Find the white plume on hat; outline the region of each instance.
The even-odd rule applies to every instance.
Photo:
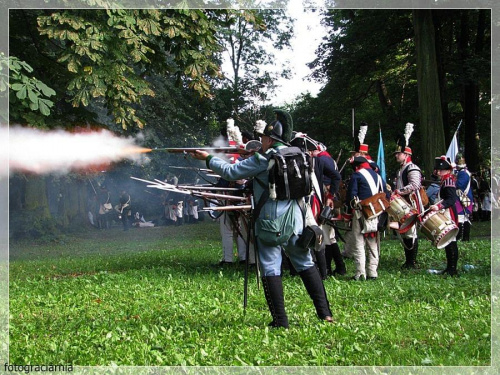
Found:
[[[229,141],[233,141],[238,145],[243,143],[242,138],[242,136],[239,127],[235,126],[234,123],[234,119],[230,118],[228,119],[227,120],[227,133],[229,140]]]
[[[361,125],[359,130],[358,137],[360,144],[363,144],[364,142],[365,137],[367,132],[368,126],[366,125]]]
[[[406,144],[405,146],[408,146],[409,144],[409,140],[414,130],[414,124],[408,122],[406,125],[404,135],[405,140]]]
[[[255,125],[254,128],[254,132],[258,134],[263,134],[265,129],[267,125],[267,123],[263,120],[257,120]]]

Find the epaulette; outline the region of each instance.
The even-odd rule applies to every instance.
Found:
[[[455,179],[454,179],[450,176],[443,180],[441,184],[442,187],[451,187],[455,188],[456,186]]]
[[[417,165],[412,162],[408,164],[406,168],[407,172],[414,171],[414,170],[418,170],[420,172],[421,170],[420,169]]]

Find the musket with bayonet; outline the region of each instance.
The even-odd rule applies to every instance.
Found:
[[[193,167],[183,166],[166,166],[166,168],[171,169],[191,170],[196,171],[211,173],[213,173],[214,172],[210,169]]]

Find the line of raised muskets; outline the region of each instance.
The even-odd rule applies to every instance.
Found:
[[[241,191],[241,189],[235,188],[218,187],[210,185],[175,185],[156,179],[152,181],[134,177],[130,178],[143,182],[148,183],[147,187],[172,192],[188,195],[201,198],[208,202],[218,204],[215,206],[201,208],[204,211],[219,211],[242,210],[248,211],[252,209],[251,204],[240,204],[249,201],[247,197],[225,194],[214,193],[213,191],[217,191],[232,192]],[[244,155],[250,155],[256,152],[259,147],[248,150],[242,147],[230,146],[226,147],[190,147],[168,148],[156,148],[151,151],[163,151],[171,153],[179,153],[186,154],[201,150],[208,151],[214,153],[220,153]],[[173,169],[194,170],[204,172],[207,177],[220,177],[218,174],[214,174],[212,170],[208,169],[190,167],[176,166],[167,167]],[[221,205],[221,200],[234,202],[236,204],[230,205]]]
[[[226,194],[229,192],[241,192],[240,188],[217,187],[212,185],[175,185],[156,179],[152,181],[134,177],[130,178],[149,184],[146,187],[188,195],[204,199],[207,202],[214,204],[209,207],[203,207],[201,211],[249,211],[253,208],[252,204],[248,204],[251,199],[245,196]],[[222,147],[190,147],[168,148],[156,148],[151,151],[163,151],[171,153],[181,153],[186,154],[201,150],[208,151],[214,153],[221,153],[245,155],[252,155],[259,149],[260,142],[254,141],[258,144],[253,144],[248,149],[241,147],[234,146]],[[220,177],[210,169],[182,166],[168,166],[168,168],[173,169],[192,170],[205,173],[206,177]],[[324,220],[338,229],[338,227],[328,220]],[[214,193],[214,191],[224,191],[225,194]],[[227,204],[228,201],[234,204]]]
[[[249,210],[253,207],[248,204],[236,204],[248,201],[248,197],[226,194],[215,193],[211,191],[237,192],[242,190],[241,189],[235,188],[217,187],[204,185],[175,185],[156,179],[152,181],[135,177],[131,177],[132,179],[147,183],[147,188],[153,188],[165,191],[189,195],[203,199],[209,202],[219,204],[219,200],[226,201],[230,201],[234,203],[233,205],[203,207],[202,211],[218,211],[241,210]]]

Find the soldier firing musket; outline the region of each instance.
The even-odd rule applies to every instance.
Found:
[[[304,229],[304,221],[299,202],[306,194],[302,194],[309,184],[307,168],[310,164],[303,161],[307,157],[297,148],[288,146],[293,128],[292,118],[288,112],[276,108],[276,119],[269,126],[265,121],[259,120],[254,131],[261,136],[262,149],[251,157],[234,164],[229,163],[203,150],[197,150],[191,153],[194,158],[205,161],[206,165],[228,181],[235,181],[252,178],[256,204],[252,212],[255,228],[255,239],[266,299],[272,318],[270,326],[288,328],[288,319],[285,309],[281,271],[281,252],[283,247],[294,267],[298,272],[314,304],[318,318],[333,323],[332,315],[321,278],[310,253],[299,239]],[[284,180],[277,177],[269,168],[285,158],[291,155],[301,173],[293,173],[293,182],[300,182],[300,189],[276,188],[285,184]],[[295,159],[296,154],[303,159],[299,167],[300,159]]]

